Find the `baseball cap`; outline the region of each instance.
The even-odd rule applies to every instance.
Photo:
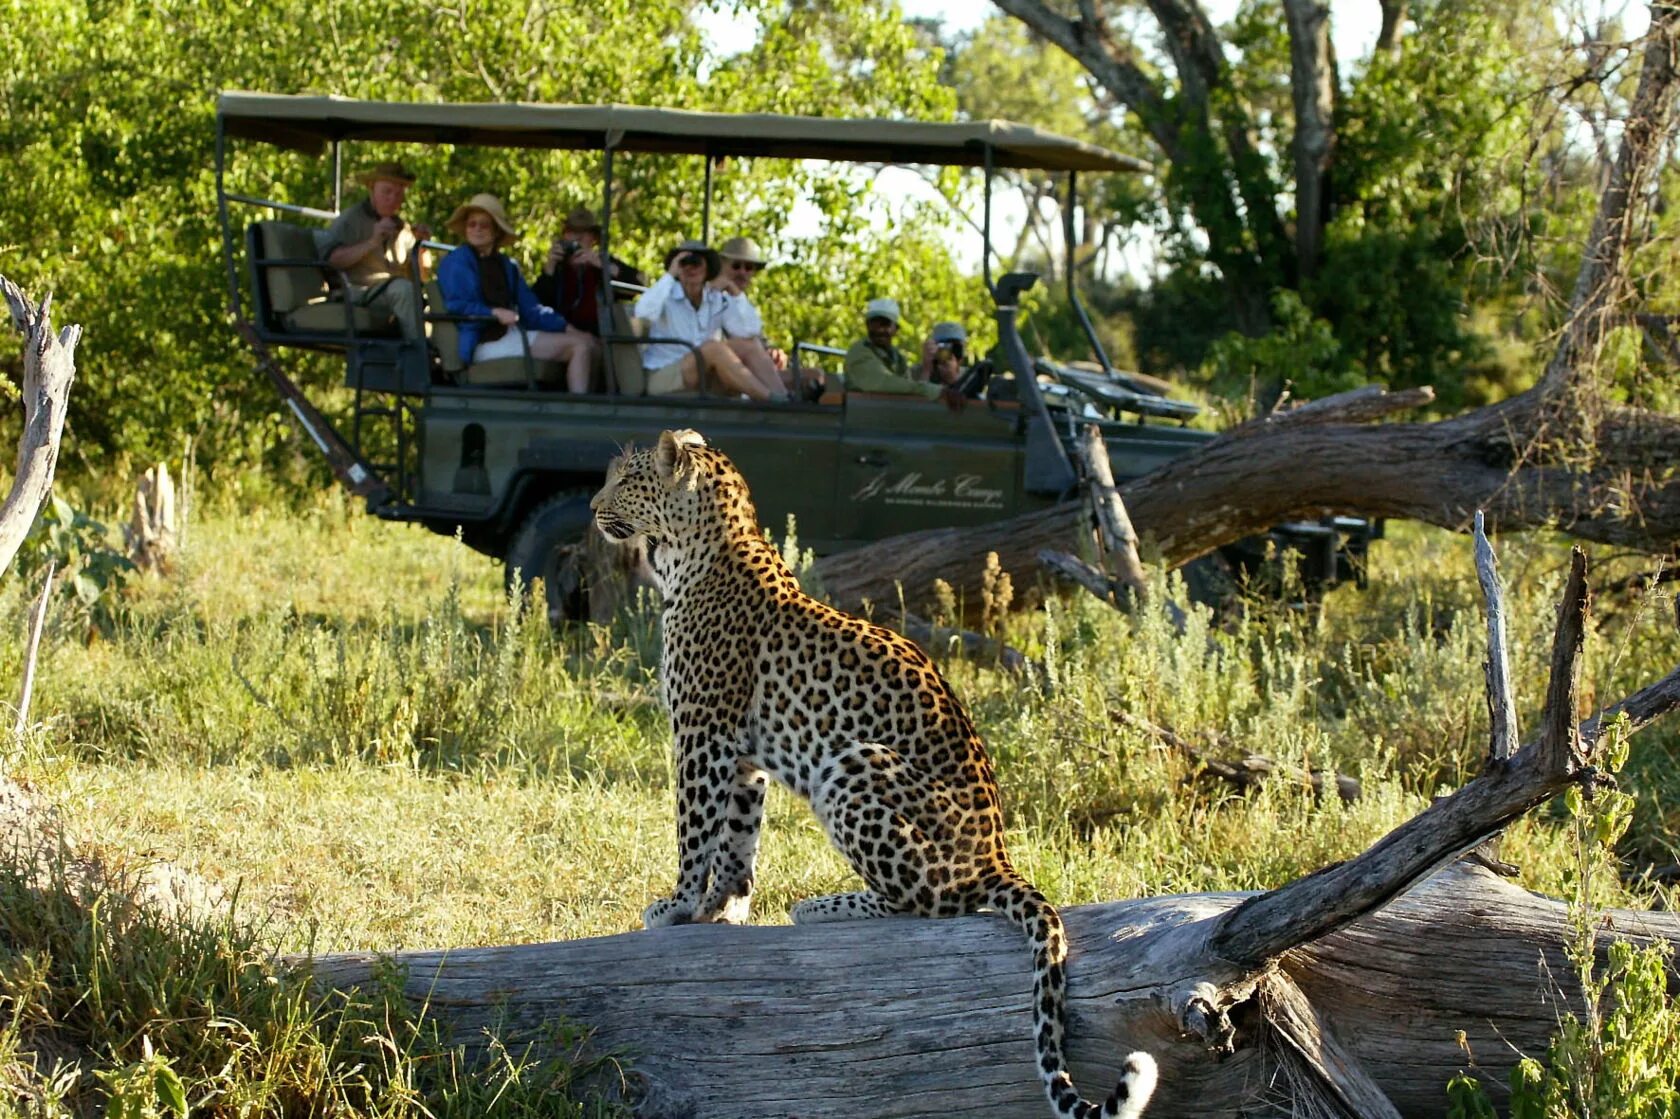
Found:
[[[894,299],[885,297],[869,300],[864,311],[866,319],[879,317],[888,319],[896,324],[900,321],[901,313],[898,302]]]
[[[953,342],[967,342],[968,336],[965,328],[959,322],[938,322],[931,328],[931,338],[937,344]]]

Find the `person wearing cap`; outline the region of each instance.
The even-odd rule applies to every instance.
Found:
[[[742,328],[738,310],[731,309],[731,297],[711,284],[722,272],[720,253],[697,240],[685,240],[668,252],[665,259],[666,274],[637,300],[633,314],[647,322],[647,337],[674,341],[651,341],[643,345],[642,362],[647,374],[647,392],[657,395],[701,388],[702,369],[696,364],[696,348],[705,366],[707,390],[721,388],[757,401],[785,401],[788,393],[772,369],[768,378],[760,378],[723,339],[726,328]]]
[[[871,300],[865,308],[866,337],[853,344],[844,357],[844,370],[847,391],[910,395],[943,400],[952,411],[960,411],[966,401],[955,385],[929,380],[933,367],[934,348],[924,346],[922,363],[913,369],[905,355],[893,345],[900,326],[901,310],[896,300],[884,297]]]
[[[417,291],[410,274],[421,242],[431,237],[430,227],[407,223],[399,214],[407,191],[417,178],[399,163],[389,161],[378,163],[355,177],[369,192],[363,201],[341,212],[328,229],[322,256],[327,265],[344,273],[349,284],[351,298],[360,305],[387,311],[396,318],[406,339],[417,340],[423,337]]]
[[[605,273],[600,252],[601,226],[592,210],[579,206],[566,216],[560,236],[552,242],[533,288],[540,302],[562,313],[570,325],[597,337],[600,333],[600,294],[606,280],[615,280],[645,287],[648,281],[639,270],[615,257],[609,259]]]
[[[957,385],[963,377],[968,337],[965,327],[960,323],[947,321],[936,323],[932,328],[923,348],[923,363],[929,383],[942,385]]]
[[[726,342],[761,380],[774,376],[786,386],[787,355],[770,344],[765,336],[762,317],[746,294],[756,276],[767,264],[757,243],[747,237],[735,237],[726,241],[719,250],[723,270],[710,284],[731,298],[731,317],[725,324]]]
[[[533,359],[565,363],[568,390],[578,393],[588,392],[598,343],[589,334],[570,328],[561,314],[542,304],[521,276],[516,265],[499,250],[518,238],[497,196],[480,192],[456,208],[445,225],[466,242],[450,252],[438,266],[437,277],[449,314],[490,317],[496,321],[459,323],[459,356],[467,364],[505,357],[523,356],[527,351]]]

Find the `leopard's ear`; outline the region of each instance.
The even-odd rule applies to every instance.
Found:
[[[693,449],[706,446],[704,439],[699,433],[688,429],[674,431],[668,430],[661,434],[654,456],[655,467],[659,477],[668,487],[673,488],[692,480],[694,469]]]

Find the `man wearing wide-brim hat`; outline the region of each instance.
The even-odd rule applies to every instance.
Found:
[[[429,226],[409,224],[399,215],[407,190],[417,179],[400,162],[384,161],[362,171],[354,177],[369,190],[365,199],[341,212],[328,229],[323,254],[326,264],[345,273],[354,299],[360,305],[387,311],[397,319],[405,337],[415,341],[423,337],[417,292],[410,275],[419,243],[431,237]]]
[[[748,291],[757,275],[766,267],[767,261],[758,244],[749,237],[737,236],[725,241],[719,249],[722,266],[719,276],[711,281],[712,286],[724,292],[737,305],[734,309],[742,332],[728,331],[727,343],[760,380],[775,379],[791,389],[791,378],[786,374],[787,358],[783,351],[771,345],[765,333],[762,317],[748,296]]]
[[[721,259],[717,251],[697,240],[684,240],[669,250],[665,257],[666,274],[637,300],[634,314],[648,323],[647,335],[651,340],[643,346],[642,363],[647,375],[647,392],[657,395],[698,390],[744,395],[756,401],[785,401],[788,393],[778,378],[767,381],[756,376],[724,340],[725,333],[744,334],[746,325],[726,294],[709,284],[721,272]]]
[[[572,326],[596,336],[600,335],[601,292],[608,280],[621,281],[643,289],[648,282],[640,271],[616,257],[611,258],[604,272],[600,249],[602,229],[594,211],[580,205],[567,214],[560,235],[554,239],[533,288],[541,301],[561,313]]]

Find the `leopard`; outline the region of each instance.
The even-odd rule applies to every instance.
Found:
[[[673,892],[650,903],[641,917],[646,928],[692,923],[744,923],[749,916],[768,781],[773,779],[807,801],[828,838],[867,888],[798,901],[789,912],[794,924],[891,917],[950,917],[988,910],[1017,925],[1032,947],[1034,1035],[1039,1077],[1054,1116],[1138,1119],[1156,1087],[1157,1063],[1144,1051],[1126,1056],[1119,1084],[1100,1105],[1079,1095],[1064,1056],[1068,941],[1059,911],[1014,867],[1005,849],[1002,805],[992,763],[966,708],[923,649],[894,631],[843,612],[806,593],[776,547],[761,531],[746,480],[726,455],[692,430],[664,431],[653,448],[627,448],[609,465],[604,484],[591,501],[594,525],[611,541],[642,546],[662,601],[661,678],[675,752],[678,876]]]

